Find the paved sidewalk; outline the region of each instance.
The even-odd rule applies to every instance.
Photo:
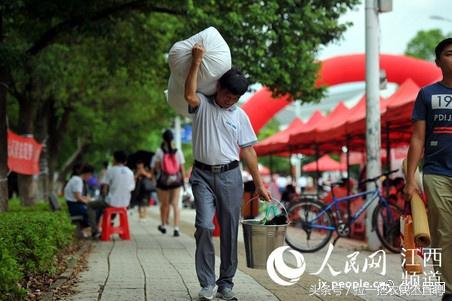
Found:
[[[306,264],[306,270],[298,282],[292,286],[281,286],[277,285],[270,279],[265,270],[256,270],[247,268],[243,242],[242,228],[240,226],[239,231],[239,269],[254,277],[260,283],[276,295],[282,301],[303,300],[366,300],[370,301],[389,300],[408,300],[441,301],[440,297],[427,294],[423,295],[403,295],[397,294],[393,291],[384,296],[378,294],[376,289],[369,289],[365,291],[357,292],[342,290],[339,297],[335,295],[338,290],[330,295],[322,294],[321,290],[314,296],[314,287],[318,287],[321,282],[331,285],[332,282],[347,282],[357,284],[366,281],[370,283],[378,282],[398,286],[402,283],[401,255],[385,252],[385,275],[381,275],[383,263],[377,268],[368,268],[366,272],[362,272],[367,259],[370,264],[371,259],[369,258],[374,252],[369,251],[365,242],[343,238],[339,239],[330,256],[327,262],[331,267],[334,272],[341,272],[334,277],[327,265],[318,275],[310,275],[319,271],[327,255],[327,247],[314,253],[303,253]],[[344,272],[347,257],[356,252],[360,253],[356,256],[355,267],[359,267],[358,273],[351,271],[346,274]],[[193,224],[195,216],[195,211],[186,209],[181,211],[181,220],[186,223]],[[286,256],[285,261],[296,266],[293,258]],[[425,272],[433,272],[431,267],[427,267]],[[374,258],[378,259],[378,255]]]
[[[181,236],[176,238],[172,236],[172,228],[165,236],[158,232],[158,207],[151,207],[151,217],[144,223],[138,223],[136,211],[133,211],[129,219],[132,235],[132,241],[115,240],[110,242],[96,242],[88,260],[89,269],[83,273],[77,287],[78,293],[70,300],[198,300],[197,296],[199,287],[194,266],[195,241],[193,236],[194,230],[194,210],[183,209],[181,213]],[[341,296],[329,295],[312,295],[314,286],[319,285],[320,281],[325,281],[331,284],[332,281],[381,281],[392,280],[397,284],[401,280],[400,254],[387,254],[386,259],[387,272],[385,276],[378,275],[381,269],[370,270],[365,273],[343,273],[346,257],[356,251],[360,252],[356,262],[362,267],[363,260],[373,253],[365,250],[363,243],[345,239],[339,240],[328,262],[335,271],[343,271],[338,275],[333,277],[327,266],[319,275],[310,275],[319,270],[326,255],[327,248],[315,253],[303,253],[307,267],[301,279],[294,286],[280,286],[274,283],[265,270],[247,269],[243,241],[243,235],[239,232],[239,269],[234,279],[235,285],[234,289],[240,300],[279,300],[283,301],[306,300],[412,300],[439,301],[440,297],[424,296],[378,296],[375,290],[366,291],[365,295],[355,296],[342,290]],[[219,242],[216,237],[214,241],[218,251]],[[218,274],[219,260],[217,255],[216,262]],[[290,263],[290,258],[285,259]]]
[[[119,300],[197,300],[199,287],[194,266],[195,241],[193,237],[182,233],[180,237],[173,237],[172,233],[164,235],[157,231],[157,222],[155,218],[148,219],[146,223],[139,223],[134,213],[129,220],[132,233],[132,241],[115,240],[110,242],[96,242],[88,260],[89,270],[82,273],[81,278],[76,288],[78,292],[70,300],[104,300],[108,301]],[[254,279],[242,272],[238,271],[234,280],[236,284],[235,291],[241,300],[271,301],[278,300],[274,295],[257,283]],[[219,263],[219,257],[216,261],[218,273]]]

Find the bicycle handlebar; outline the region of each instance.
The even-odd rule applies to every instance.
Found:
[[[362,185],[367,183],[370,182],[374,182],[378,181],[381,177],[386,176],[387,176],[396,172],[400,170],[399,169],[395,169],[381,174],[381,175],[378,176],[373,178],[366,179],[358,183],[358,185]],[[332,191],[333,186],[334,187],[339,185],[343,185],[347,182],[342,181],[339,181],[331,183],[328,185],[321,185],[322,189],[324,187],[330,187]]]
[[[369,182],[375,182],[379,180],[380,180],[381,177],[387,176],[394,173],[398,171],[400,169],[397,169],[383,173],[380,175],[376,177],[367,179],[363,181],[359,182],[359,185],[365,184]]]

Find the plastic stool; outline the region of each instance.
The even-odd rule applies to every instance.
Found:
[[[213,219],[214,226],[213,235],[215,237],[219,237],[220,235],[220,227],[218,219],[216,212]]]
[[[105,241],[110,240],[110,236],[113,234],[118,233],[121,239],[126,240],[130,240],[130,234],[128,220],[127,209],[123,207],[118,208],[114,207],[108,207],[103,210],[102,229],[101,240]],[[113,214],[118,214],[120,221],[120,225],[117,227],[112,226],[112,218],[111,218]]]

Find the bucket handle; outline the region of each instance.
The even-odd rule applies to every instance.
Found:
[[[283,204],[279,201],[274,198],[271,198],[271,202],[275,202],[281,207],[282,207],[285,213],[288,224],[290,224],[289,215],[287,210]],[[265,223],[267,220],[267,218],[271,210],[273,210],[273,213],[276,217],[276,206],[274,205],[270,205],[266,210],[264,221]],[[247,205],[251,202],[257,199],[259,200],[261,198],[258,196],[256,196],[251,198],[246,202],[244,203],[242,207],[246,206]]]

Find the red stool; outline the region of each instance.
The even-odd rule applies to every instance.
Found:
[[[218,219],[217,214],[215,214],[213,219],[214,227],[213,236],[215,237],[219,237],[220,235],[220,227]]]
[[[123,207],[119,208],[113,207],[108,207],[103,210],[102,229],[101,240],[105,241],[110,240],[110,236],[113,234],[118,233],[121,239],[126,240],[130,240],[130,234],[128,220],[127,209]],[[112,226],[111,222],[113,222],[111,218],[113,214],[118,214],[120,221],[120,225],[117,227]]]

